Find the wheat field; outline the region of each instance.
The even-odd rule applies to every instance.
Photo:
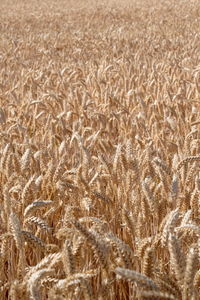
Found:
[[[136,300],[160,299],[177,300],[200,300],[200,32],[200,1],[170,0],[122,0],[95,1],[33,0],[1,0],[0,5],[0,231],[0,300]]]

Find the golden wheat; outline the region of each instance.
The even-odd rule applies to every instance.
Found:
[[[64,1],[46,0],[40,2],[33,0],[0,0],[0,7],[0,243],[0,300],[11,300],[71,300],[75,299],[126,300],[159,299],[200,300],[200,262],[199,258],[200,232],[200,68],[199,52],[200,4],[198,0],[186,1],[160,0],[109,0],[105,3],[92,0]]]

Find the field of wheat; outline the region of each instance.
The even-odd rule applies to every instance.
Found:
[[[186,300],[200,300],[200,110],[200,1],[146,0],[110,0],[103,2],[91,0],[68,1],[45,0],[41,2],[36,0],[1,0],[0,5],[0,238],[0,300],[129,300],[157,299]]]

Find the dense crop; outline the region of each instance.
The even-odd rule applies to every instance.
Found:
[[[42,1],[2,0],[0,4],[0,236],[0,300],[7,300],[54,300],[89,299],[94,300],[153,299],[200,300],[200,93],[200,1],[162,1],[156,0],[95,2],[82,0],[78,2],[46,0]]]

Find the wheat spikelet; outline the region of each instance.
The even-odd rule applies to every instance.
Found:
[[[9,194],[9,190],[8,186],[5,186],[3,190],[4,206],[5,212],[8,218],[9,214],[10,216],[11,210],[11,199]]]
[[[153,159],[153,162],[161,168],[162,168],[167,175],[171,176],[171,170],[163,161],[156,157],[156,158]]]
[[[21,167],[21,171],[22,173],[26,171],[29,167],[30,165],[31,153],[31,149],[27,149],[21,158],[20,167]]]
[[[41,175],[39,176],[35,179],[35,185],[37,189],[40,189],[41,187],[42,182],[43,178],[43,176]]]
[[[41,280],[41,286],[45,286],[52,287],[52,285],[56,285],[57,284],[59,280],[58,278],[54,278],[49,276],[46,276],[45,278]]]
[[[92,199],[88,197],[84,197],[81,202],[82,207],[89,212],[93,207]]]
[[[17,155],[15,154],[13,154],[12,158],[13,162],[13,166],[16,173],[19,174],[20,174],[21,171],[19,159]]]
[[[127,226],[129,229],[132,235],[134,233],[135,225],[134,219],[130,212],[129,213],[128,209],[124,208],[123,211],[123,217]]]
[[[185,300],[193,297],[194,292],[193,289],[194,289],[193,284],[196,271],[196,267],[198,263],[198,254],[197,247],[196,245],[190,249],[188,254],[187,257],[185,272],[183,284],[183,299]]]
[[[147,248],[149,248],[152,243],[153,240],[152,237],[147,237],[149,238],[144,238],[144,239],[139,241],[137,247],[136,255],[140,258],[142,258],[143,257],[145,252]]]
[[[47,268],[38,271],[32,274],[28,281],[28,286],[30,293],[31,299],[36,300],[41,300],[40,289],[41,284],[41,280],[44,276],[51,275],[53,272],[54,271]]]
[[[104,201],[105,203],[109,203],[111,201],[109,197],[108,197],[104,194],[97,191],[92,191],[92,194],[99,199]]]
[[[190,156],[184,159],[179,163],[177,167],[177,171],[179,171],[182,167],[183,166],[191,162],[195,162],[200,160],[200,156]]]
[[[133,252],[128,245],[113,235],[112,236],[111,234],[107,236],[106,241],[108,241],[113,247],[117,252],[122,259],[124,263],[126,268],[131,268],[133,266],[134,256]]]
[[[50,200],[47,200],[43,201],[37,201],[33,202],[26,207],[24,211],[24,216],[26,216],[31,213],[35,211],[36,210],[47,207],[53,204],[54,203]]]
[[[1,170],[4,170],[6,166],[6,162],[10,151],[12,147],[12,144],[10,143],[8,143],[3,150],[2,156],[1,159]]]
[[[155,200],[151,191],[150,190],[148,185],[146,181],[143,181],[142,185],[142,189],[145,196],[148,202],[150,208],[153,214],[155,212],[156,214],[156,208],[157,210]]]
[[[162,235],[161,240],[162,244],[165,245],[167,243],[169,235],[170,232],[174,230],[175,224],[179,216],[179,212],[178,209],[174,209],[176,210],[171,211],[168,216],[167,220],[164,226]]]
[[[196,175],[197,165],[196,161],[193,165],[189,170],[185,179],[185,188],[193,182],[194,182]]]
[[[180,247],[179,242],[175,235],[170,233],[169,238],[169,243],[168,241],[169,246],[170,258],[170,263],[173,270],[175,274],[177,280],[180,286],[182,286],[183,282],[183,278],[185,270],[184,260],[184,256],[182,252]]]
[[[55,182],[56,183],[60,178],[61,177],[64,170],[62,162],[60,164],[59,162],[57,169],[56,167],[55,172],[52,179],[54,183]]]
[[[34,216],[30,217],[26,219],[25,219],[24,223],[27,224],[34,224],[42,229],[47,232],[50,232],[51,230],[51,228],[47,225],[45,221],[38,217],[32,217]]]
[[[66,275],[71,275],[75,273],[75,263],[74,258],[72,252],[72,248],[69,242],[67,240],[64,245],[64,247],[62,253],[62,260],[64,267],[64,268]]]
[[[129,170],[130,164],[127,159],[124,153],[121,153],[121,160],[123,168],[127,171]]]
[[[190,219],[192,214],[192,210],[188,210],[184,215],[182,218],[180,225],[180,227],[190,223]],[[178,228],[177,226],[176,230]]]
[[[141,291],[140,293],[144,300],[145,299],[164,299],[173,300],[177,300],[179,299],[175,297],[175,296],[171,294],[158,291]]]
[[[138,283],[140,285],[145,286],[145,287],[150,289],[151,290],[157,290],[158,288],[154,281],[144,275],[141,274],[132,270],[127,269],[118,267],[115,269],[115,273],[121,278]]]
[[[43,188],[45,188],[45,186],[47,183],[47,181],[51,182],[53,181],[53,177],[55,172],[55,165],[53,159],[52,159],[48,165],[48,168],[45,175],[44,176],[42,184]]]
[[[6,274],[5,274],[4,269],[5,271],[5,266],[9,252],[10,246],[10,240],[12,237],[12,235],[4,234],[6,235],[4,235],[0,237],[1,239],[1,243],[0,260],[0,270],[4,276],[1,277],[1,280],[5,280],[5,278],[4,278]]]
[[[61,259],[62,255],[59,251],[58,253],[56,253],[50,254],[46,256],[42,259],[40,261],[37,265],[34,266],[29,268],[27,271],[26,277],[24,278],[24,282],[25,282],[35,273],[40,270],[45,269],[48,265],[48,268],[51,262],[51,266],[54,266],[55,263]]]
[[[94,299],[95,296],[94,296],[91,284],[90,285],[89,279],[97,275],[96,274],[95,272],[88,272],[84,273],[78,273],[65,279],[59,280],[56,285],[56,289],[64,291],[68,293],[69,293],[70,286],[75,288],[77,285],[80,286],[86,295],[86,299]]]
[[[170,279],[170,277],[165,274],[155,273],[156,279],[156,281],[161,291],[166,292],[173,295],[177,297],[178,299],[182,297],[181,295],[181,291],[178,287],[176,283]]]
[[[27,231],[22,230],[21,232],[24,237],[25,240],[29,242],[32,246],[36,246],[35,247],[40,249],[43,250],[45,249],[45,245],[43,241],[31,233]]]
[[[65,284],[74,280],[80,280],[84,279],[83,280],[91,278],[97,275],[97,270],[89,270],[83,273],[77,273],[70,275],[72,276],[67,276],[67,278],[59,281],[59,286],[65,286]]]
[[[121,150],[122,146],[121,144],[118,144],[116,150],[115,156],[113,160],[113,171],[115,174],[118,166],[118,162],[120,158],[121,154]]]
[[[8,179],[14,172],[13,163],[13,158],[12,160],[13,154],[12,152],[10,155],[9,153],[6,161],[5,169],[5,173]]]
[[[96,237],[95,234],[89,231],[85,228],[78,222],[77,221],[73,221],[73,224],[78,231],[80,231],[80,232],[93,247],[94,250],[98,257],[100,261],[100,262],[105,269],[107,268],[107,255],[106,251],[105,244],[101,243]]]
[[[11,212],[10,217],[9,215],[9,220],[13,234],[16,244],[17,248],[20,250],[23,246],[23,239],[22,235],[21,226],[19,220],[17,216],[14,212]]]
[[[198,270],[195,275],[194,280],[194,287],[199,287],[200,285],[200,270]]]
[[[174,174],[173,177],[171,189],[171,193],[172,195],[173,201],[176,201],[177,196],[178,198],[179,190],[179,182],[178,178],[176,174]]]
[[[199,192],[198,190],[195,186],[195,188],[191,195],[190,199],[190,203],[192,210],[192,211],[194,217],[198,217],[199,203],[198,204]]]
[[[148,247],[145,251],[142,263],[142,273],[146,276],[150,278],[154,277],[153,276],[153,249],[149,248]]]
[[[91,156],[88,149],[82,144],[81,143],[82,157],[82,167],[83,177],[88,178],[88,171],[90,167],[91,161]]]
[[[186,224],[176,227],[176,229],[175,229],[177,233],[181,232],[185,232],[191,235],[191,233],[194,233],[198,238],[200,235],[200,227],[196,225],[192,224]]]
[[[79,265],[80,263],[80,258],[81,246],[83,245],[84,241],[84,239],[83,238],[79,236],[80,237],[76,237],[76,239],[73,244],[72,253],[74,255],[76,263],[76,265]]]
[[[30,194],[34,185],[35,177],[36,176],[32,176],[28,181],[24,187],[24,188],[21,195],[21,200],[23,205],[27,204],[26,203],[29,199],[29,192]]]

